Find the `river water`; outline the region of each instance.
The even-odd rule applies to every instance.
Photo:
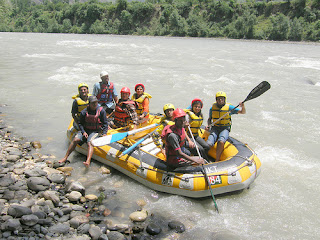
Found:
[[[127,86],[133,91],[134,85],[139,82],[145,84],[147,92],[153,96],[150,103],[151,112],[161,112],[163,105],[169,102],[177,107],[186,108],[194,97],[200,97],[204,102],[203,112],[207,120],[209,107],[214,101],[214,94],[221,89],[227,93],[227,101],[235,105],[244,100],[250,91],[262,81],[268,81],[271,85],[271,89],[259,97],[246,103],[247,114],[233,116],[232,136],[246,143],[255,150],[262,163],[262,172],[249,189],[238,193],[218,196],[217,201],[221,214],[215,212],[212,198],[197,200],[155,192],[134,181],[114,170],[106,177],[98,172],[100,165],[94,161],[88,171],[83,166],[84,156],[74,152],[70,158],[74,170],[72,178],[81,181],[87,188],[87,193],[97,193],[97,188],[102,185],[106,188],[117,191],[112,208],[121,203],[120,211],[125,215],[134,208],[134,202],[140,199],[147,201],[146,208],[155,215],[182,221],[188,229],[179,239],[218,239],[222,236],[231,239],[313,239],[320,235],[319,171],[320,101],[320,44],[185,38],[90,35],[18,33],[0,33],[0,104],[5,105],[1,110],[7,120],[21,136],[41,141],[44,151],[61,158],[67,149],[66,130],[71,117],[71,96],[77,93],[77,85],[81,82],[87,82],[91,91],[94,83],[99,81],[99,73],[103,70],[108,71],[111,79],[114,83],[118,92],[122,87]]]

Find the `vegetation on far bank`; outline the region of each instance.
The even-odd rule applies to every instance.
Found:
[[[235,0],[146,0],[145,2],[118,0],[114,3],[110,2],[103,3],[96,0],[91,0],[84,3],[76,2],[70,5],[68,0],[46,0],[42,3],[38,4],[29,0],[0,0],[0,32],[31,32],[54,33],[110,34],[168,36],[213,37],[221,37],[241,39],[279,40],[302,41],[320,41],[320,0],[288,0],[280,2],[247,0],[239,2]]]

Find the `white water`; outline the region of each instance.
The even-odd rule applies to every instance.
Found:
[[[99,80],[99,73],[103,70],[107,70],[118,91],[125,85],[132,89],[137,82],[145,83],[146,91],[152,95],[150,106],[152,112],[161,112],[164,104],[169,102],[178,107],[187,107],[193,98],[200,97],[204,102],[204,116],[208,118],[208,109],[213,102],[215,93],[220,90],[226,91],[230,103],[238,105],[260,81],[268,81],[271,85],[271,89],[261,96],[246,103],[247,115],[233,116],[233,126],[231,135],[246,143],[255,150],[262,163],[262,172],[250,189],[240,193],[216,197],[221,214],[215,213],[211,198],[198,200],[158,193],[143,186],[115,171],[109,176],[105,177],[98,173],[99,166],[95,161],[87,172],[81,163],[85,158],[76,152],[70,159],[74,168],[73,177],[87,184],[87,192],[95,193],[98,186],[103,185],[108,189],[117,189],[117,200],[126,205],[132,205],[137,200],[141,198],[148,202],[146,208],[155,214],[183,221],[188,229],[179,239],[217,239],[221,236],[237,239],[315,239],[320,235],[319,172],[320,165],[319,158],[320,116],[319,112],[320,94],[320,44],[266,42],[207,39],[150,37],[56,34],[0,33],[0,82],[0,103],[9,106],[1,109],[17,132],[31,140],[40,140],[45,151],[60,158],[64,155],[68,145],[66,139],[66,129],[71,117],[71,96],[75,94],[79,83],[84,82],[88,83],[92,91],[93,84]],[[132,211],[132,207],[122,207],[126,214]]]

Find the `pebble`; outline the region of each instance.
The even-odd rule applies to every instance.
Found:
[[[138,211],[131,213],[129,216],[130,219],[134,222],[141,222],[145,221],[148,216],[147,212],[143,211]]]
[[[85,198],[90,201],[95,201],[99,198],[97,196],[93,194],[88,194],[90,195],[86,195]]]

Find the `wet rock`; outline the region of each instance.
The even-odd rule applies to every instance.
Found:
[[[36,215],[32,214],[28,215],[26,215],[22,216],[20,221],[21,221],[22,224],[29,226],[33,226],[37,224],[39,220],[39,219]]]
[[[85,198],[90,201],[95,201],[99,198],[97,196],[93,194],[88,194],[90,195],[86,195]]]
[[[178,221],[170,221],[168,224],[169,228],[175,230],[176,232],[181,233],[185,231],[186,230],[184,224]]]
[[[49,175],[48,174],[48,178],[51,182],[59,184],[63,184],[65,182],[66,176],[62,174],[54,173]]]
[[[147,204],[145,200],[143,199],[141,199],[137,201],[137,205],[141,207],[145,206]]]
[[[66,195],[67,198],[72,202],[77,202],[82,196],[82,194],[80,192],[76,191],[72,191],[71,193],[67,194]]]
[[[133,234],[134,233],[139,233],[143,231],[144,230],[144,226],[142,225],[136,225],[132,227]]]
[[[24,172],[26,176],[26,177],[30,178],[28,177],[39,177],[46,176],[47,174],[46,172],[39,168],[35,168],[33,169],[29,169]]]
[[[22,217],[23,215],[27,215],[32,214],[32,213],[31,209],[23,206],[15,205],[11,205],[8,210],[8,214],[13,217],[16,218]]]
[[[75,229],[79,227],[81,225],[87,223],[89,223],[89,218],[84,215],[78,215],[80,216],[76,216],[72,218],[69,222],[71,227],[75,228]]]
[[[54,233],[65,234],[69,232],[70,228],[70,227],[69,223],[65,222],[67,223],[59,223],[50,227],[48,230],[50,231],[48,232]]]
[[[80,182],[76,181],[74,182],[69,183],[66,187],[66,190],[67,192],[76,191],[80,192],[82,195],[85,195],[85,188]]]
[[[89,233],[92,239],[94,240],[98,240],[101,235],[102,235],[102,231],[101,230],[98,226],[94,225],[91,225],[90,230],[89,228]]]
[[[146,232],[151,235],[158,235],[162,231],[161,227],[154,223],[149,223],[151,224],[148,224],[146,228]]]
[[[50,183],[48,179],[40,177],[32,177],[28,179],[27,184],[27,185],[29,188],[30,189],[37,192],[39,191],[43,191],[48,189],[50,185]]]
[[[107,167],[102,166],[99,170],[100,173],[105,174],[110,174],[110,169],[106,168]]]
[[[88,223],[84,223],[82,224],[77,228],[77,232],[81,234],[85,234],[89,232],[90,226]]]
[[[38,141],[34,141],[30,143],[32,147],[36,149],[40,149],[42,147],[40,142]]]
[[[126,239],[124,235],[119,232],[115,231],[110,231],[107,235],[108,239],[111,240],[124,240]]]
[[[148,215],[147,214],[145,211],[138,211],[131,213],[129,216],[130,219],[134,222],[141,222],[145,221]]]
[[[111,210],[107,208],[105,210],[104,208],[103,215],[104,216],[109,216],[111,214]]]
[[[60,167],[56,169],[62,172],[66,172],[64,173],[69,172],[70,172],[74,169],[71,167]]]
[[[59,194],[55,191],[45,191],[43,194],[44,198],[48,200],[50,200],[56,205],[58,205],[60,201]]]

